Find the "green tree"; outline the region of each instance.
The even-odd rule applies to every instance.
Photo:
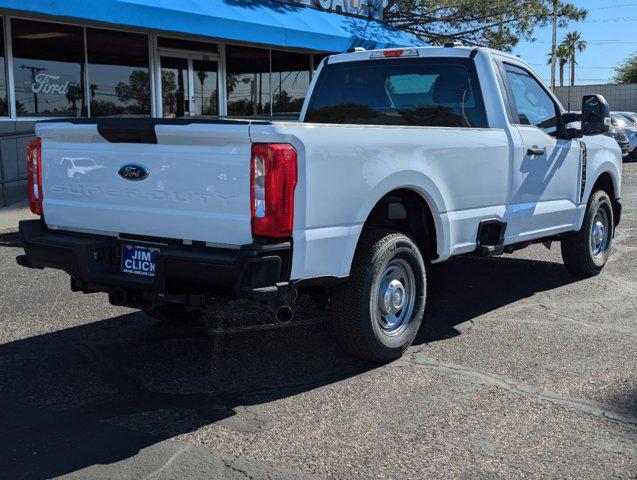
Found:
[[[555,18],[558,26],[566,26],[569,21],[581,20],[586,17],[587,11],[563,0],[389,0],[384,11],[384,18],[396,27],[411,33],[427,43],[440,44],[449,41],[460,41],[466,44],[486,46],[509,51],[521,40],[533,40],[533,33],[536,28],[547,25]]]
[[[576,58],[576,52],[582,52],[586,49],[587,43],[583,40],[580,32],[574,31],[566,34],[560,46],[562,46],[568,53],[568,60],[569,58],[571,72],[570,85],[574,87],[575,81],[575,66],[577,65]]]
[[[618,83],[637,83],[637,53],[633,54],[620,65],[620,66],[615,69],[615,75],[613,78],[614,81]]]

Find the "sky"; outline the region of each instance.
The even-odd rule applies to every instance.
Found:
[[[588,47],[583,53],[578,53],[576,59],[579,66],[576,67],[575,84],[591,84],[612,83],[615,68],[633,53],[637,53],[637,0],[570,0],[574,5],[588,9],[587,19],[581,22],[573,22],[566,28],[558,28],[557,39],[558,45],[567,32],[576,30],[580,32]],[[551,27],[547,26],[536,30],[534,35],[536,42],[522,42],[514,49],[513,53],[520,56],[531,65],[546,83],[550,84],[550,66],[546,65],[551,48]],[[567,66],[565,70],[565,84],[567,84],[570,74]],[[559,69],[556,67],[556,81],[559,85]]]

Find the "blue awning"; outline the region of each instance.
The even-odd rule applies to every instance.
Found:
[[[0,0],[0,7],[9,9],[68,18],[212,37],[225,40],[320,51],[339,52],[358,46],[369,49],[390,47],[423,45],[419,40],[382,22],[327,12],[270,0],[42,0]]]

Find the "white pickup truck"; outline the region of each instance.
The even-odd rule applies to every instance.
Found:
[[[37,139],[29,145],[30,206],[42,219],[19,223],[26,253],[17,262],[30,268],[63,268],[71,277],[71,289],[85,293],[108,292],[111,303],[138,308],[159,319],[190,317],[230,299],[247,299],[269,305],[278,320],[290,320],[295,297],[304,291],[329,305],[336,334],[350,353],[379,362],[399,357],[414,339],[423,317],[427,288],[426,265],[460,255],[500,255],[537,242],[560,241],[565,265],[576,276],[599,274],[607,260],[614,230],[620,219],[621,152],[616,142],[604,135],[611,122],[607,103],[598,95],[584,97],[581,115],[567,113],[526,63],[511,55],[487,49],[450,46],[356,52],[328,56],[317,69],[298,123],[219,119],[83,119],[47,121],[37,124]],[[77,163],[91,166],[77,173]]]

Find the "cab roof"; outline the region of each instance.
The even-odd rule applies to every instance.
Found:
[[[330,55],[327,61],[328,64],[354,61],[360,61],[373,59],[410,57],[414,58],[421,57],[444,57],[467,58],[480,53],[490,55],[496,54],[499,56],[508,58],[515,61],[525,63],[519,58],[508,53],[484,47],[479,47],[447,44],[446,46],[433,46],[411,47],[380,49],[371,50],[357,49],[352,52]],[[403,51],[402,55],[396,54]]]

